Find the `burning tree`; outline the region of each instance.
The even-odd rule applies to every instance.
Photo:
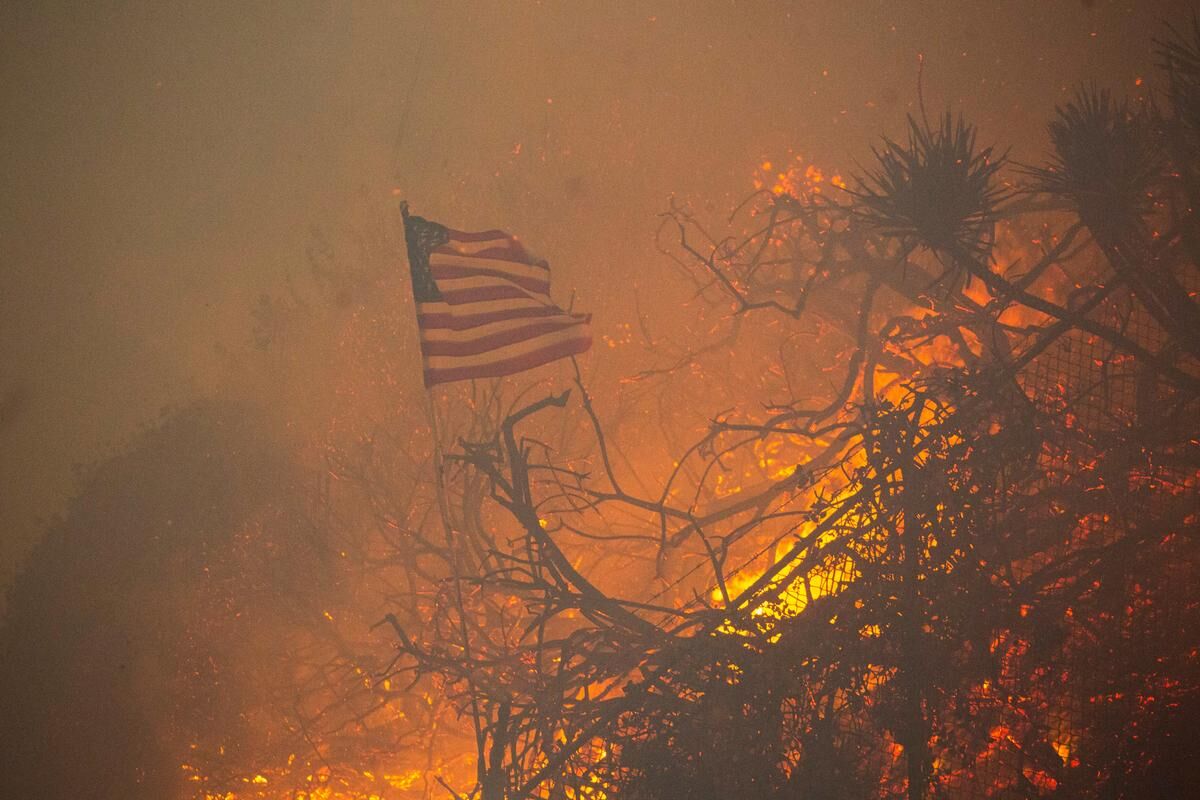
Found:
[[[458,439],[436,471],[442,527],[436,601],[426,619],[387,617],[399,648],[388,679],[432,677],[472,726],[474,775],[444,785],[458,797],[596,797],[1131,796],[1180,793],[1195,777],[1183,720],[1197,705],[1197,401],[1200,397],[1200,261],[1196,256],[1196,98],[1200,28],[1160,45],[1170,89],[1164,110],[1122,102],[1083,87],[1049,126],[1054,153],[1046,167],[1014,170],[961,119],[910,119],[907,140],[882,142],[875,164],[851,185],[808,171],[785,170],[734,211],[732,236],[716,237],[684,206],[663,215],[669,253],[696,282],[704,309],[726,332],[671,355],[669,368],[636,376],[676,396],[704,388],[716,369],[746,370],[741,410],[718,414],[652,491],[621,469],[579,372],[573,391],[520,403]],[[591,430],[593,449],[552,448],[529,430],[560,408]],[[800,380],[796,342],[815,333],[826,353],[803,356],[831,385]]]

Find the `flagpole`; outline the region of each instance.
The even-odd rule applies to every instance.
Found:
[[[472,649],[470,643],[462,590],[463,567],[461,561],[460,548],[456,547],[456,533],[450,513],[444,477],[445,460],[437,414],[437,405],[433,397],[432,387],[423,386],[423,404],[432,442],[435,494],[443,527],[455,591],[455,600],[459,617],[459,626],[464,658],[467,668],[466,680],[471,696],[472,719],[477,747],[477,781],[481,790],[486,781],[486,730],[481,724],[481,715],[470,665]],[[407,200],[401,200],[400,205],[406,242],[408,235],[409,206]]]
[[[432,395],[432,386],[423,386],[423,404],[432,439],[435,476],[435,481],[439,510],[448,540],[453,534],[453,529],[450,518],[448,504],[446,500],[443,476],[444,455],[438,423],[435,402]],[[407,223],[410,215],[408,200],[400,200],[399,207],[404,225],[405,238],[407,243],[408,231]]]

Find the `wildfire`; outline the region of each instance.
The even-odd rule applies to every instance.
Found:
[[[208,800],[274,800],[281,797],[290,800],[388,800],[392,798],[427,797],[426,771],[418,769],[373,772],[369,770],[356,771],[341,768],[339,776],[335,778],[331,768],[323,766],[302,775],[291,769],[296,759],[294,754],[289,757],[287,766],[235,779],[227,782],[245,784],[245,789],[212,792],[206,791],[196,796]],[[196,767],[185,763],[181,766],[189,782],[204,784],[210,780],[197,771]]]
[[[832,174],[827,179],[824,171],[812,163],[805,164],[804,159],[801,155],[793,155],[778,165],[769,160],[762,161],[755,170],[751,182],[755,190],[766,190],[777,196],[789,195],[796,198],[821,193],[827,185],[840,189],[848,188],[846,182],[840,174]]]
[[[719,560],[699,520],[717,519],[730,529],[751,520],[746,535],[727,534],[720,580],[700,582],[699,567],[675,582],[637,570],[633,559],[596,581],[628,586],[625,571],[669,584],[654,603],[682,609],[705,605],[732,614],[716,633],[778,643],[786,624],[810,616],[815,624],[834,626],[849,616],[858,645],[887,656],[897,636],[933,639],[944,619],[925,616],[923,587],[906,596],[897,588],[879,613],[851,590],[861,587],[865,573],[902,534],[913,511],[906,508],[889,536],[858,536],[879,523],[877,502],[864,501],[843,519],[834,520],[834,510],[858,502],[871,461],[870,445],[861,433],[838,439],[838,431],[802,434],[752,419],[743,425],[751,431],[740,445],[721,450],[715,433],[700,451],[706,464],[696,468],[668,451],[677,481],[663,489],[663,501],[686,510],[691,526],[663,515],[661,539],[683,548],[700,563]],[[1026,330],[1049,323],[1048,315],[995,295],[980,281],[966,280],[952,313],[923,305],[923,298],[888,298],[885,309],[909,326],[885,336],[853,397],[905,419],[913,448],[920,452],[922,435],[937,439],[913,460],[954,470],[964,458],[965,436],[959,432],[931,435],[957,408],[921,400],[922,382],[948,370],[968,367],[1019,341]],[[340,753],[321,741],[306,758],[290,753],[279,767],[261,763],[243,775],[218,782],[191,758],[180,767],[205,800],[351,800],[429,797],[441,780],[468,786],[476,782],[476,744],[467,735],[463,706],[432,711],[430,696],[425,696],[429,741],[423,765],[373,745],[357,751],[353,742]],[[1005,674],[974,683],[969,699],[970,712],[993,721],[975,750],[955,752],[930,740],[931,779],[946,787],[971,784],[983,770],[1004,770],[1009,787],[1022,781],[1042,792],[1055,792],[1063,778],[1060,771],[1079,768],[1085,745],[1078,715],[1004,690],[1029,654],[1031,641],[1009,630],[993,635],[990,651],[1004,666]],[[743,336],[744,350],[719,349],[679,362],[680,369],[663,379],[699,391],[710,390],[715,370],[730,360],[754,378],[744,386],[734,379],[723,389],[730,398],[796,396],[787,359],[776,344],[787,332],[776,319]],[[363,736],[416,722],[403,681],[373,678],[384,665],[371,670],[356,665],[347,676],[368,699],[339,728]],[[754,168],[752,185],[780,207],[786,199],[809,201],[826,191],[826,202],[847,186],[842,177],[792,155],[782,165],[765,159]],[[920,579],[932,581],[978,556],[956,541],[958,520],[942,501],[929,501],[919,511],[935,521],[899,558],[927,564]],[[1014,226],[1001,225],[990,269],[1018,281],[1027,265],[1063,242],[1040,231],[1034,238]],[[861,683],[860,705],[894,703],[903,668],[872,657],[853,678]],[[626,672],[574,685],[565,700],[579,705],[621,698],[636,666]],[[626,412],[622,442],[655,440],[657,425],[685,418],[690,409],[667,408],[659,414]],[[1030,281],[1027,289],[1067,304],[1080,281],[1064,269]],[[358,524],[382,524],[389,536],[425,525],[372,497],[371,518]],[[891,792],[906,784],[899,767],[908,757],[890,730],[879,734],[892,765],[880,770],[880,782]],[[564,525],[574,507],[538,509],[535,525],[547,535],[564,538],[575,531]],[[613,794],[595,769],[578,786],[564,787],[562,796],[576,800],[605,800]],[[658,542],[657,519],[634,511],[613,530]],[[580,547],[569,552],[569,568],[591,576],[612,554]],[[810,244],[790,241],[787,233],[766,236],[764,262],[772,264]],[[427,623],[448,602],[444,588],[425,591],[411,624]],[[846,340],[846,321],[824,319],[804,334],[824,344]],[[609,350],[632,348],[640,341],[631,324],[621,323],[601,338]],[[598,736],[582,750],[581,762],[594,766],[614,760],[612,743]],[[1036,764],[1016,758],[1030,746],[1032,719],[1046,728],[1040,744],[1051,759]],[[397,365],[385,363],[347,381],[392,389],[396,383],[387,373]],[[346,349],[372,348],[360,327],[370,330],[374,321],[360,317],[346,329]],[[831,346],[833,363],[814,365],[836,387],[844,367],[846,350]],[[347,615],[336,607],[318,612],[342,647]],[[361,550],[380,560],[392,555],[371,529]],[[750,296],[753,280],[771,271],[754,267],[730,283]],[[971,324],[996,307],[1003,307],[987,337]],[[586,616],[573,607],[556,616],[569,633]],[[501,627],[523,612],[513,596],[495,621]],[[474,412],[499,402],[497,397],[472,396],[463,400]],[[850,707],[848,688],[836,695],[828,713],[841,713]],[[375,422],[365,411],[362,420],[337,420],[338,433]],[[1009,579],[1025,577],[1043,564],[1017,563]],[[705,421],[714,430],[742,431],[722,417]],[[744,670],[730,662],[725,676],[732,684],[744,678]],[[380,416],[401,414],[394,406],[372,409]],[[911,630],[902,630],[909,614],[922,620]],[[1017,616],[1024,621],[1035,606],[1023,603]],[[374,442],[360,438],[353,445],[369,451]],[[1005,433],[999,423],[991,422],[989,436]],[[564,747],[568,737],[560,729],[553,742]],[[579,455],[579,472],[596,467]],[[458,732],[436,741],[441,726]],[[832,454],[829,463],[814,465],[814,459]],[[707,333],[715,334],[724,322],[719,318]],[[884,484],[895,476],[887,471],[878,479]],[[1105,358],[1104,369],[1121,362]]]

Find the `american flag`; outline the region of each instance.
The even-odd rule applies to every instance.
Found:
[[[584,352],[591,346],[590,315],[571,313],[554,304],[550,297],[550,271],[547,262],[532,258],[515,237],[500,230],[463,233],[403,211],[408,255],[416,305],[426,387],[457,380],[502,376],[530,369],[557,359]]]

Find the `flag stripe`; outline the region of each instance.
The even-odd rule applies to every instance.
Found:
[[[535,260],[519,245],[496,246],[494,242],[487,242],[477,246],[442,246],[431,251],[431,256],[454,256],[496,259],[538,268],[544,272],[548,270],[548,264],[542,260]]]
[[[479,232],[466,232],[447,228],[451,241],[474,242],[493,240],[501,240],[510,241],[514,238],[505,232],[497,229]]]
[[[548,265],[541,261],[532,261],[524,251],[517,252],[502,248],[490,248],[469,252],[443,247],[430,251],[430,263],[456,264],[464,266],[487,266],[496,267],[501,265],[510,266],[528,274],[544,277],[548,274]]]
[[[476,242],[459,242],[451,240],[444,244],[433,248],[430,252],[454,253],[467,255],[482,254],[490,254],[497,255],[508,254],[519,258],[525,252],[523,248],[508,239],[499,239]]]
[[[439,328],[461,331],[498,321],[510,319],[543,317],[564,314],[562,310],[556,307],[539,304],[513,308],[511,301],[501,301],[497,303],[484,303],[472,304],[480,308],[474,312],[454,311],[418,311],[418,323],[423,328]],[[421,304],[427,306],[436,304]]]
[[[498,271],[516,276],[545,281],[549,281],[549,272],[546,267],[512,259],[450,253],[441,253],[435,252],[430,255],[430,267],[454,267]]]
[[[582,339],[590,339],[590,331],[584,326],[574,328],[570,328],[550,332],[522,341],[481,353],[458,356],[426,356],[425,363],[427,368],[463,367],[485,365],[491,361],[511,359],[532,352],[539,351],[550,345]]]
[[[478,255],[503,258],[549,269],[545,261],[531,257],[521,242],[515,237],[501,231],[494,231],[483,234],[465,234],[460,232],[448,231],[450,237],[447,242],[432,249],[431,253]],[[468,239],[455,238],[461,236],[481,237]]]
[[[532,350],[491,356],[479,363],[455,365],[451,363],[441,363],[428,365],[425,370],[425,383],[429,385],[450,381],[503,376],[530,369],[564,357],[585,352],[591,345],[591,335],[579,335],[558,341],[552,341]]]
[[[527,290],[506,281],[502,282],[495,282],[485,285],[469,285],[458,287],[443,285],[457,283],[461,281],[439,282],[439,289],[445,301],[454,306],[465,305],[489,301],[533,299]]]
[[[469,275],[444,278],[435,273],[434,277],[444,301],[452,305],[460,305],[473,300],[455,298],[469,290],[492,289],[502,289],[515,291],[519,294],[511,295],[505,292],[504,297],[529,297],[543,304],[549,304],[548,286],[544,285],[538,288],[543,290],[532,290],[524,286],[519,282],[507,278],[488,275]]]
[[[462,253],[439,247],[430,252],[430,264],[443,264],[463,266],[481,266],[490,267],[494,270],[511,270],[520,275],[526,275],[533,277],[545,278],[551,273],[549,268],[541,264],[535,264],[523,253],[518,257],[511,251],[499,251],[495,248],[486,249],[477,253]],[[487,253],[502,252],[497,258]]]
[[[572,328],[583,328],[588,324],[586,319],[573,320],[553,319],[549,320],[528,321],[522,320],[522,325],[465,339],[459,333],[458,338],[432,339],[427,337],[421,344],[423,354],[430,357],[437,356],[459,357],[481,354],[547,334],[559,332]]]
[[[508,318],[462,330],[457,330],[446,328],[433,328],[422,331],[422,341],[445,342],[455,342],[468,341],[548,321],[546,317]],[[565,325],[579,322],[586,323],[590,320],[590,315],[572,315],[562,318],[550,318]]]
[[[549,280],[545,278],[539,279],[522,275],[517,275],[493,269],[434,264],[431,268],[432,275],[439,285],[447,281],[468,278],[482,278],[491,279],[494,283],[497,279],[508,281],[532,292],[543,295],[548,295],[549,289]]]

